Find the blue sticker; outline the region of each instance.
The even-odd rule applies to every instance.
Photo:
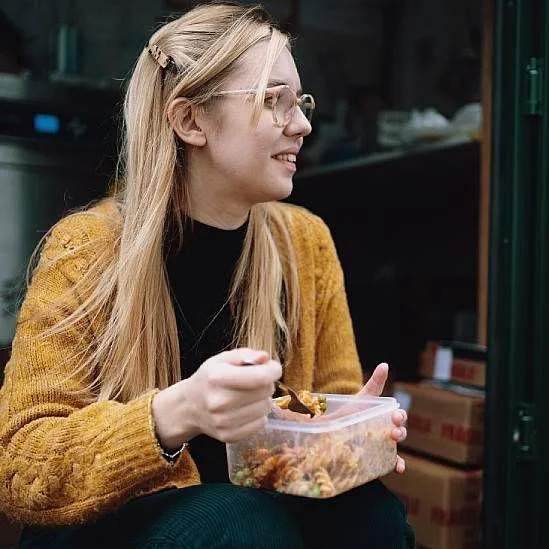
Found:
[[[35,131],[39,133],[50,134],[55,134],[59,133],[60,127],[60,121],[58,117],[54,115],[48,114],[36,114],[34,117],[34,127]]]

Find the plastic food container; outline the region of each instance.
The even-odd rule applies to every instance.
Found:
[[[317,498],[328,498],[384,475],[393,470],[396,463],[396,443],[389,438],[392,426],[391,414],[400,406],[393,397],[360,397],[345,395],[325,395],[327,399],[327,410],[323,415],[303,422],[290,421],[278,418],[275,412],[270,413],[266,427],[252,437],[227,445],[229,476],[232,483],[252,487],[271,489],[288,494]]]

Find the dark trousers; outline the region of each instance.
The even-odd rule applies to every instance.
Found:
[[[320,500],[281,495],[273,492],[224,484],[207,484],[178,490],[173,489],[138,498],[126,504],[117,511],[87,525],[44,531],[25,529],[19,545],[20,549],[48,548],[63,549],[121,549],[378,549],[413,549],[414,535],[406,520],[406,512],[403,503],[377,480],[330,499]]]

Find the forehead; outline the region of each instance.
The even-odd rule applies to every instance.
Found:
[[[257,44],[242,56],[239,65],[233,76],[229,78],[231,86],[246,87],[251,87],[255,85],[264,65],[265,57],[266,44]],[[287,84],[295,91],[301,90],[301,84],[298,72],[293,57],[288,49],[284,48],[272,67],[269,77],[269,85]]]

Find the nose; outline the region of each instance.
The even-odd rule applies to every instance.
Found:
[[[294,136],[299,135],[304,137],[310,134],[312,130],[311,124],[301,109],[296,105],[293,110],[292,115],[289,122],[284,128],[284,134],[288,136]]]

